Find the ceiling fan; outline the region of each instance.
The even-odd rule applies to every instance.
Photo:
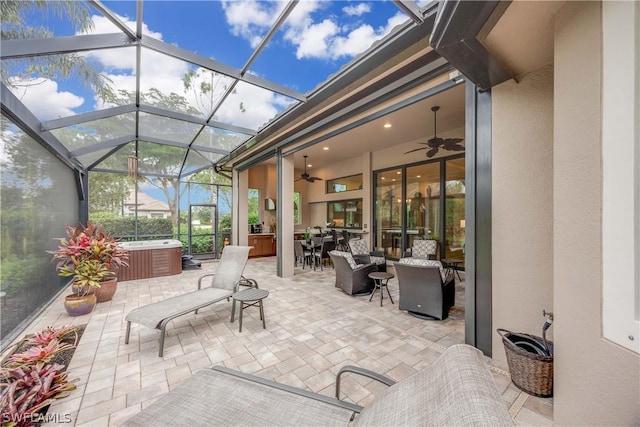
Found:
[[[443,138],[437,137],[436,126],[436,114],[440,107],[438,106],[434,106],[430,108],[434,115],[434,137],[425,142],[419,142],[419,143],[427,146],[408,151],[403,154],[406,154],[421,150],[429,149],[428,150],[425,156],[429,158],[434,156],[438,152],[440,148],[450,151],[464,151],[465,147],[459,144],[464,139],[460,138]]]
[[[303,155],[304,159],[305,159],[304,164],[305,162],[304,168],[304,172],[296,181],[302,180],[303,179],[307,181],[312,183],[316,181],[317,180],[322,180],[322,178],[313,176],[310,176],[307,172],[307,155]]]

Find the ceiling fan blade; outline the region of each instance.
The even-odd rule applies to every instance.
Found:
[[[426,156],[429,158],[433,157],[439,150],[439,148],[437,147],[432,147],[426,154]]]
[[[465,147],[458,143],[462,140],[458,138],[451,138],[444,141],[443,148],[450,151],[464,151]]]
[[[317,180],[322,180],[322,178],[318,177],[310,177],[309,180],[310,178],[311,182],[313,182]]]
[[[429,148],[430,147],[421,147],[423,148],[419,148],[408,151],[403,154],[406,154],[417,151],[421,150],[425,150]]]
[[[439,137],[434,137],[430,139],[427,142],[430,147],[438,147],[442,146],[445,142],[443,138]]]

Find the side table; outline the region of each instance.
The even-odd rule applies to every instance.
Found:
[[[239,323],[239,332],[242,332],[242,328],[243,312],[245,308],[253,306],[258,306],[260,311],[260,318],[263,323],[263,329],[266,329],[265,316],[264,317],[263,301],[269,294],[268,290],[253,288],[248,288],[237,292],[232,295],[234,302],[238,301],[240,302]],[[234,323],[235,310],[232,310],[231,323]]]
[[[388,283],[389,279],[393,278],[395,276],[393,274],[385,272],[373,272],[368,275],[368,277],[373,279],[375,286],[369,301],[370,303],[377,289],[380,288],[380,305],[382,308],[383,294],[383,287],[386,287],[390,299],[392,304],[394,304],[388,287]]]
[[[441,262],[446,270],[446,275],[453,271],[457,276],[459,281],[461,281],[461,278],[457,269],[458,265],[462,263],[463,261],[462,259],[450,258],[442,258]]]

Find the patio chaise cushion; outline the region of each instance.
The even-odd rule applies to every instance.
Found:
[[[251,246],[226,246],[223,250],[221,258],[214,274],[208,274],[200,278],[198,282],[198,290],[175,296],[134,309],[126,315],[127,326],[125,338],[125,344],[129,342],[131,323],[139,324],[160,330],[158,355],[162,358],[166,326],[172,320],[183,315],[193,312],[199,309],[231,297],[241,282],[242,276]],[[213,277],[210,287],[201,288],[202,280],[209,275]]]
[[[377,396],[361,413],[355,420],[353,427],[362,426],[460,426],[475,425],[498,426],[513,425],[505,404],[499,395],[488,368],[484,363],[482,352],[467,345],[457,345],[450,348],[429,367],[395,384]]]
[[[401,258],[398,262],[402,264],[423,266],[430,267],[438,267],[443,280],[446,280],[446,275],[445,271],[441,262],[436,260],[431,260],[423,258],[405,257],[406,258]]]

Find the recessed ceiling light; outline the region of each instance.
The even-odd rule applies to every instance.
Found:
[[[312,166],[312,164],[307,164],[307,167],[311,168]]]
[[[395,182],[395,178],[391,180],[393,181],[391,182]]]
[[[401,171],[397,171],[396,174],[399,175],[401,174]]]
[[[385,180],[386,179],[383,175],[383,177],[381,177],[381,180]]]
[[[393,126],[389,123],[385,123],[383,127],[386,128],[390,128]]]
[[[325,147],[327,146],[323,147],[324,152],[325,151],[328,151],[329,149],[329,147]]]
[[[416,178],[421,178],[421,175],[417,175]]]

